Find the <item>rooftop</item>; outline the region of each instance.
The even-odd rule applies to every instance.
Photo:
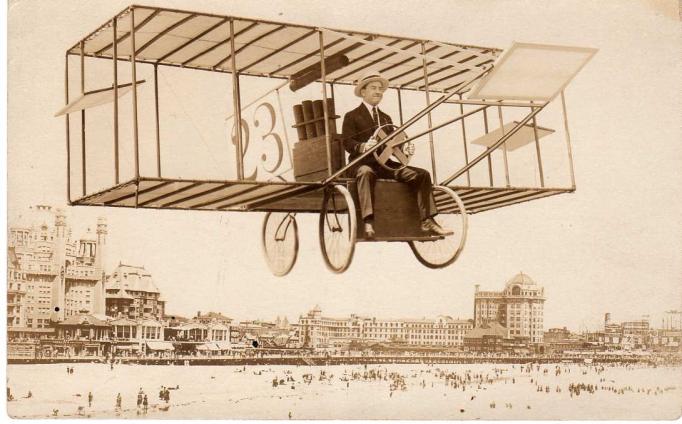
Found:
[[[523,273],[524,272],[521,272],[517,274],[506,283],[505,286],[506,287],[513,284],[530,285],[531,285],[535,286],[536,284],[528,275]]]
[[[485,336],[494,337],[498,337],[507,338],[507,329],[499,323],[495,322],[491,322],[482,325],[482,326],[474,328],[468,331],[464,337],[467,338],[482,338]]]
[[[106,281],[106,290],[123,290],[144,292],[153,293],[161,293],[152,278],[151,274],[142,267],[127,265],[120,263],[119,264]]]

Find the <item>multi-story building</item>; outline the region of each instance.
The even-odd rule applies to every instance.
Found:
[[[150,273],[142,267],[122,264],[120,263],[106,280],[106,315],[117,318],[122,317],[134,320],[141,319],[153,319],[157,321],[162,321],[164,316],[165,301],[161,298],[161,294]]]
[[[203,314],[199,310],[197,316],[192,319],[192,324],[202,324],[199,328],[205,336],[202,338],[210,341],[229,341],[232,322],[232,319],[218,312],[210,312]]]
[[[312,348],[346,348],[352,343],[395,343],[414,346],[431,346],[450,347],[461,346],[466,332],[473,327],[473,322],[469,320],[454,319],[448,316],[440,316],[435,319],[382,319],[374,317],[361,317],[354,314],[346,318],[337,318],[323,317],[320,308],[317,306],[304,316],[300,316],[298,325],[304,346]]]
[[[609,347],[626,348],[625,349],[646,347],[650,342],[652,330],[651,331],[649,320],[645,319],[626,321],[619,323],[612,322],[610,313],[606,313],[604,320],[604,328],[603,332],[597,334],[597,342],[605,345]]]
[[[168,327],[165,338],[166,340],[183,341],[192,341],[196,342],[211,341],[229,341],[230,337],[230,327],[227,326],[219,322],[213,322],[206,324],[195,322],[186,322],[174,327]]]
[[[163,340],[166,338],[168,329],[160,322],[153,319],[141,319],[133,320],[123,317],[110,321],[113,354],[117,356],[128,356],[136,354],[140,352],[149,352],[154,350],[169,351],[174,351],[172,343],[167,343]]]
[[[618,323],[611,321],[611,313],[606,313],[604,317],[604,329],[599,331],[590,333],[587,336],[589,342],[612,349],[632,349],[647,348],[652,342],[657,332],[650,327],[649,319],[634,320]]]
[[[650,324],[648,319],[639,319],[641,320],[625,321],[622,324],[622,329],[623,339],[626,344],[632,347],[639,348],[644,348],[650,343],[651,331]]]
[[[475,285],[474,306],[474,326],[479,327],[486,323],[497,322],[507,329],[508,338],[523,339],[532,344],[543,343],[543,322],[544,288],[537,285],[527,274],[519,273],[507,282],[502,291],[479,291],[479,285]]]
[[[569,350],[577,350],[586,346],[585,339],[563,327],[564,328],[551,328],[544,333],[544,338],[543,342],[545,347],[545,352],[561,352]]]
[[[390,342],[406,342],[406,327],[405,323],[398,319],[378,319],[374,317],[370,318],[361,318],[356,316],[352,316],[360,326],[359,327],[359,332],[361,341]]]
[[[623,332],[622,325],[618,323],[613,323],[611,320],[611,313],[606,313],[604,317],[604,328],[600,342],[604,344],[613,346],[620,345],[623,340]]]
[[[464,337],[468,330],[473,329],[473,323],[471,320],[455,319],[449,316],[439,316],[435,319],[407,319],[403,320],[405,342],[410,345],[422,345],[452,347],[455,346],[462,346],[464,342]]]
[[[71,240],[71,229],[67,226],[66,217],[62,210],[53,211],[51,206],[39,205],[34,207],[17,221],[10,223],[9,247],[13,249],[24,280],[22,287],[26,293],[22,296],[21,306],[25,319],[21,326],[12,329],[18,331],[23,328],[42,329],[48,327],[51,321],[62,321],[66,317],[83,313],[87,313],[102,316],[104,312],[103,260],[106,243],[107,226],[104,218],[99,218],[97,222],[96,236],[92,236],[90,232],[79,240]]]
[[[8,249],[7,266],[7,328],[13,327],[20,328],[25,326],[25,309],[23,306],[23,299],[26,293],[25,288],[25,278],[18,260],[13,246]]]
[[[305,315],[300,316],[298,322],[302,344],[306,347],[313,348],[325,348],[337,346],[344,343],[348,343],[352,341],[360,341],[363,337],[363,319],[353,314],[348,318],[339,318],[323,317],[320,308],[317,304],[314,308]]]

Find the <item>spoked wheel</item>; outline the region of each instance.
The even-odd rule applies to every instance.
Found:
[[[454,234],[429,241],[410,241],[409,245],[417,258],[422,264],[430,268],[442,268],[451,264],[456,260],[463,250],[466,240],[468,226],[467,215],[464,204],[457,194],[450,188],[442,186],[434,186],[434,195],[439,213],[434,218],[436,222],[445,228],[452,230]]]
[[[319,232],[321,252],[328,268],[335,273],[342,273],[349,267],[353,257],[356,240],[357,225],[356,210],[351,194],[344,186],[334,185],[325,192],[319,223]]]
[[[262,230],[262,243],[266,261],[272,273],[277,276],[283,276],[289,273],[293,267],[296,261],[299,247],[298,230],[294,214],[277,212],[268,212],[265,217]]]

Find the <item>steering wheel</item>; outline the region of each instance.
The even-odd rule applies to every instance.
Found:
[[[403,151],[403,142],[408,138],[404,132],[400,132],[381,148],[373,152],[374,157],[378,164],[390,171],[398,171],[408,166],[411,156],[407,154]],[[376,129],[372,136],[378,143],[398,128],[395,124],[385,124]],[[397,166],[388,165],[396,162],[388,162],[392,157],[399,162]]]

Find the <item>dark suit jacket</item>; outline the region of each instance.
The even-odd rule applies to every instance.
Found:
[[[342,133],[344,149],[349,153],[349,162],[353,160],[361,154],[361,145],[367,141],[372,135],[377,127],[372,118],[371,113],[362,102],[359,106],[345,114],[342,127]],[[391,117],[379,109],[380,122],[383,124],[392,123]],[[376,165],[375,159],[370,155],[361,161],[360,164]]]

